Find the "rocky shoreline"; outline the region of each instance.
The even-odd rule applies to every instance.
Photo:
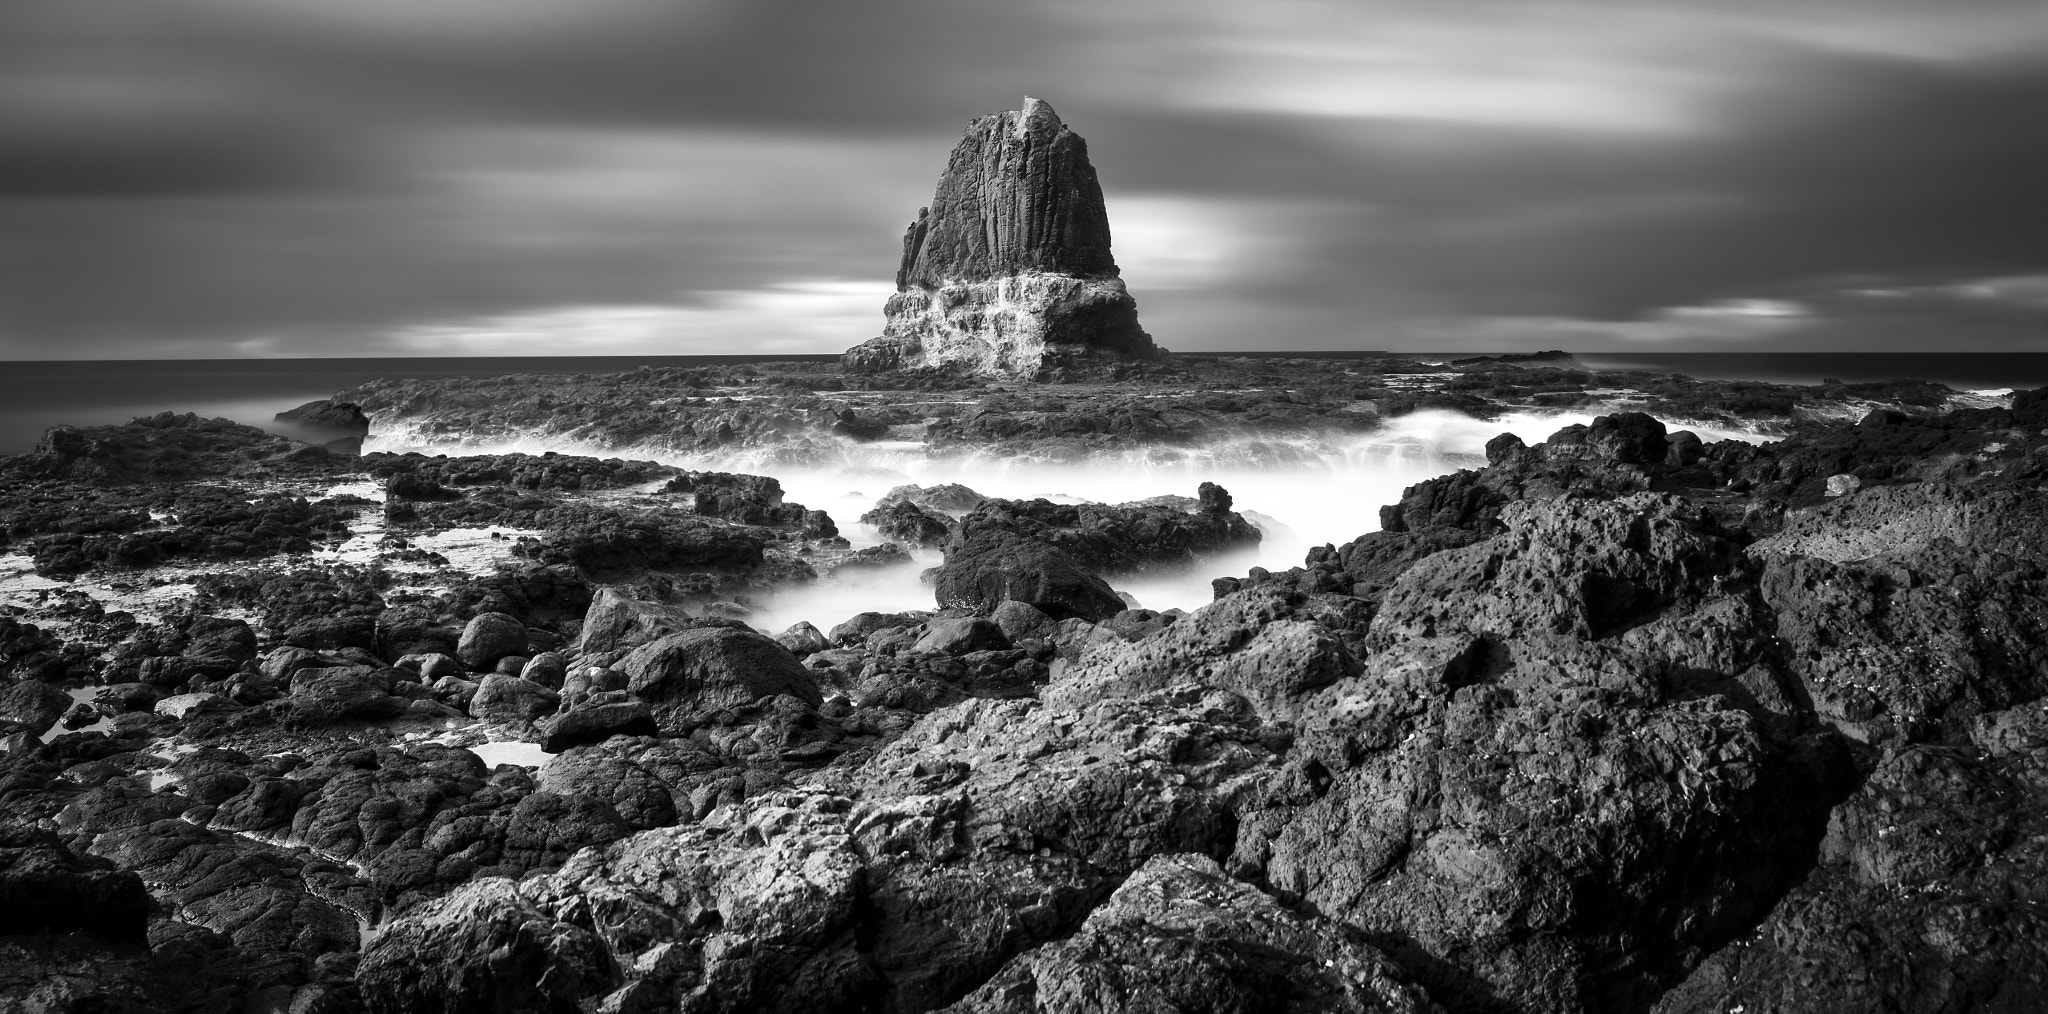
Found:
[[[1347,1011],[2022,1011],[2048,991],[2042,888],[2048,849],[2048,390],[1987,399],[1919,383],[1804,388],[1585,371],[1566,361],[1418,363],[1154,356],[1028,384],[935,370],[879,375],[802,362],[589,376],[378,382],[293,416],[304,440],[189,415],[51,432],[35,453],[0,461],[0,681],[0,1011]],[[774,466],[826,463],[875,442],[1057,462],[1110,453],[1189,454],[1224,438],[1297,444],[1361,433],[1430,409],[1475,416],[1598,411],[1538,443],[1503,434],[1469,468],[1423,482],[1299,566],[1217,577],[1214,602],[1194,611],[1139,609],[1116,588],[1128,575],[1202,568],[1263,532],[1213,483],[1123,505],[994,499],[962,486],[894,488],[857,520],[788,502]],[[747,622],[754,596],[935,552],[930,608],[758,631]],[[523,452],[436,456],[378,449],[382,433],[447,446],[552,445],[627,457]],[[1767,444],[1700,438],[1709,425],[1779,436]]]

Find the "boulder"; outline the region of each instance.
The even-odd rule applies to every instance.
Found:
[[[363,954],[356,977],[366,1008],[374,1014],[410,1014],[429,1010],[441,1014],[504,1014],[515,1011],[575,1011],[577,999],[602,993],[614,980],[609,957],[596,933],[560,924],[523,897],[519,884],[510,879],[490,878],[468,883],[416,913],[383,927]]]
[[[1007,650],[1011,646],[1001,627],[990,620],[978,617],[935,618],[927,622],[924,633],[911,647],[912,651],[961,655],[984,650]]]
[[[908,501],[898,501],[885,503],[861,515],[858,521],[873,528],[886,538],[911,546],[935,546],[944,542],[950,533],[950,528],[945,519]]]
[[[484,612],[472,618],[464,628],[457,650],[457,659],[471,672],[488,672],[503,658],[510,655],[523,655],[527,648],[527,631],[517,618],[501,612]]]
[[[786,695],[815,708],[823,702],[814,678],[789,651],[767,637],[752,631],[710,626],[672,634],[633,651],[617,664],[628,677],[627,691],[652,706],[654,717],[664,734],[681,735],[700,725],[725,721],[728,714],[745,711],[770,698]]]
[[[34,733],[40,734],[58,722],[73,703],[70,696],[60,689],[37,680],[25,680],[0,689],[0,722],[16,723]]]
[[[834,626],[828,636],[832,644],[841,646],[859,644],[867,640],[870,635],[883,630],[913,626],[924,622],[929,614],[917,613],[896,613],[862,612]]]
[[[1013,600],[1007,600],[998,604],[990,615],[990,619],[997,624],[1007,639],[1014,643],[1030,638],[1047,638],[1056,620],[1029,603]]]
[[[799,621],[776,636],[774,640],[795,655],[800,658],[831,648],[833,642],[808,621]]]
[[[659,733],[650,705],[643,701],[617,701],[605,703],[586,703],[546,718],[539,723],[542,750],[549,753],[561,753],[573,747],[602,741],[614,736],[653,736]]]
[[[390,695],[395,670],[383,670],[366,666],[347,666],[300,670],[293,678],[289,698],[292,716],[299,721],[311,725],[325,725],[347,720],[379,720],[394,717],[404,711],[407,700]]]
[[[605,587],[598,590],[584,618],[577,644],[578,651],[585,655],[635,647],[690,626],[688,614],[680,607],[634,599],[615,588]]]
[[[212,693],[193,693],[172,696],[157,702],[154,708],[156,714],[181,720],[199,713],[234,709],[236,705],[226,697]]]
[[[559,703],[559,696],[548,688],[520,677],[493,672],[482,680],[469,700],[468,711],[471,717],[482,720],[515,725],[527,723],[553,712]]]
[[[1023,602],[1054,618],[1076,617],[1093,621],[1119,613],[1127,606],[1104,579],[1085,569],[1063,550],[1032,538],[1002,534],[991,534],[970,541],[949,542],[946,561],[938,570],[933,589],[940,605],[987,614],[1006,601]]]
[[[567,660],[560,652],[544,651],[527,660],[518,673],[521,677],[551,690],[560,690],[567,675]]]
[[[86,930],[112,941],[143,943],[152,900],[141,878],[133,872],[115,870],[113,862],[74,855],[54,832],[29,827],[0,826],[0,936]]]
[[[1223,598],[1135,643],[1114,639],[1096,641],[1044,691],[1046,701],[1057,706],[1077,707],[1101,700],[1138,695],[1182,683],[1237,693],[1253,704],[1269,720],[1293,721],[1308,693],[1362,671],[1354,655],[1337,634],[1318,623],[1301,595],[1252,588]]]

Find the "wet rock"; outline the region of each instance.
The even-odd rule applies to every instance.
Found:
[[[1335,633],[1319,624],[1301,596],[1256,590],[1230,595],[1133,644],[1118,638],[1097,642],[1045,690],[1045,699],[1056,706],[1077,707],[1098,701],[1135,696],[1182,683],[1238,693],[1253,703],[1268,720],[1293,720],[1308,692],[1362,671],[1352,652]]]
[[[989,620],[977,617],[935,618],[926,623],[925,632],[911,647],[911,651],[963,655],[975,651],[1008,649],[1011,645],[1000,626]]]
[[[1969,746],[1914,745],[1884,755],[1863,785],[1834,812],[1816,871],[1778,904],[1757,929],[1716,952],[1658,1002],[1658,1013],[1788,1009],[1834,1012],[1879,1009],[1913,1012],[2024,1009],[2048,987],[2048,925],[2041,913],[2048,854],[2041,846],[2048,823],[2048,787],[2039,758],[2048,722],[2037,703],[1983,717]]]
[[[794,655],[800,658],[828,649],[832,646],[832,642],[812,624],[807,621],[800,621],[776,636],[775,640]]]
[[[1084,568],[1068,554],[1034,538],[994,533],[949,543],[946,561],[937,573],[934,588],[939,604],[986,614],[1005,601],[1021,601],[1055,618],[1076,617],[1093,620],[1102,619],[1121,611],[1126,606],[1102,578]]]
[[[690,619],[683,608],[633,599],[617,589],[607,587],[598,590],[583,621],[577,645],[580,652],[585,655],[639,646],[690,626]]]
[[[614,736],[653,736],[660,733],[651,709],[644,701],[616,701],[603,703],[584,703],[539,722],[542,750],[551,753],[560,753],[576,746],[599,742]]]
[[[285,646],[274,649],[263,656],[260,667],[261,674],[275,681],[288,684],[299,671],[306,669],[339,667],[350,665],[349,661],[328,655],[309,648],[294,646]]]
[[[2048,576],[2033,537],[2022,534],[2048,502],[2035,493],[1971,497],[1929,488],[1867,491],[1814,512],[1833,521],[1831,527],[1795,518],[1780,535],[1758,543],[1753,552],[1765,560],[1760,591],[1776,617],[1775,634],[1785,640],[1789,673],[1817,716],[1854,738],[1868,742],[1953,738],[1965,733],[1973,717],[2048,695]]]
[[[1164,855],[1155,857],[1123,883],[1105,904],[1091,912],[1075,935],[1016,957],[985,985],[943,1010],[952,1014],[1081,1014],[1155,1009],[1230,1012],[1422,1012],[1438,1010],[1387,956],[1325,921],[1294,913],[1254,888],[1227,877],[1212,859],[1198,855]]]
[[[1029,638],[1044,638],[1056,622],[1053,618],[1029,603],[1013,600],[1008,600],[999,603],[989,616],[1013,644]]]
[[[789,652],[770,638],[750,631],[711,626],[670,635],[633,651],[617,665],[628,677],[628,691],[652,706],[655,719],[665,734],[681,735],[700,725],[730,720],[728,715],[750,709],[769,698],[785,695],[815,707],[823,702],[813,678]]]
[[[990,498],[964,485],[956,483],[942,483],[927,487],[914,484],[901,485],[891,488],[878,502],[878,506],[906,503],[940,514],[963,513],[971,510]]]
[[[370,420],[356,403],[327,399],[308,403],[274,415],[274,422],[281,423],[291,435],[315,444],[320,444],[335,452],[352,455],[360,453],[363,441],[370,429]]]
[[[86,930],[112,941],[142,942],[152,901],[141,879],[132,872],[117,871],[111,862],[75,856],[53,832],[23,827],[0,827],[0,935],[9,935]]]
[[[1134,608],[1126,610],[1104,620],[1101,625],[1127,640],[1141,640],[1171,625],[1177,617],[1149,609]]]
[[[1137,323],[1135,306],[1117,275],[1098,186],[1083,143],[1042,101],[1026,98],[1023,110],[979,118],[956,148],[930,209],[922,209],[907,233],[897,287],[885,310],[889,322],[883,336],[848,351],[841,361],[848,370],[958,367],[982,374],[1027,376],[1099,352],[1142,357],[1154,354],[1150,339]]]
[[[385,482],[384,491],[387,504],[401,504],[457,501],[463,499],[464,494],[458,490],[448,488],[430,477],[412,472],[402,472],[390,476]]]
[[[487,672],[505,656],[524,654],[528,641],[526,628],[517,618],[503,613],[487,612],[472,618],[464,629],[455,656],[470,672]]]
[[[885,630],[906,628],[922,623],[929,617],[926,613],[896,613],[862,612],[833,627],[828,638],[835,645],[851,645],[863,643],[872,635]]]
[[[159,700],[153,708],[156,714],[180,720],[205,712],[230,710],[236,707],[233,701],[218,694],[210,693],[191,693],[172,696]]]
[[[469,700],[468,709],[469,715],[480,720],[512,725],[524,725],[553,712],[559,703],[559,695],[544,686],[517,676],[495,673],[485,677]]]
[[[338,616],[307,619],[295,623],[287,630],[283,639],[290,646],[319,650],[346,648],[374,649],[377,643],[377,630],[375,618],[368,616]]]
[[[553,868],[583,849],[603,846],[628,836],[630,828],[602,796],[575,793],[563,794],[542,790],[525,795],[513,808],[504,836],[505,859],[519,868]]]
[[[406,700],[390,695],[393,670],[380,670],[365,665],[302,670],[293,676],[289,697],[291,713],[296,720],[312,726],[328,725],[347,720],[379,720],[394,717],[405,710]]]
[[[75,730],[83,728],[99,720],[101,714],[92,705],[82,701],[73,704],[64,714],[59,722],[59,726],[67,730]]]
[[[773,477],[719,472],[686,472],[670,480],[665,491],[693,493],[695,513],[753,525],[786,526],[809,526],[818,533],[816,537],[829,537],[837,532],[824,530],[831,522],[819,512],[808,512],[801,504],[785,504],[781,483]]]
[[[381,931],[365,951],[356,976],[366,1008],[375,1014],[408,1014],[430,1010],[442,1014],[499,1014],[519,1010],[572,1011],[577,1000],[599,992],[613,980],[608,956],[596,933],[560,924],[522,897],[520,886],[510,879],[492,878],[465,885],[420,914],[396,921]]]
[[[860,522],[873,528],[886,538],[911,546],[938,546],[946,540],[951,530],[945,519],[930,512],[909,501],[897,501],[879,506],[861,515]]]
[[[0,689],[0,722],[14,723],[32,733],[40,734],[56,724],[72,704],[71,698],[60,689],[37,680],[25,680]]]
[[[164,690],[146,683],[121,683],[102,688],[95,693],[94,705],[115,714],[143,711],[153,711],[155,704],[166,695]]]
[[[396,663],[399,669],[407,669],[407,659],[412,660],[416,664],[410,668],[417,672],[420,682],[430,685],[446,677],[461,677],[465,672],[460,662],[447,654],[435,653],[427,653],[403,658]]]
[[[560,652],[544,651],[527,660],[517,675],[551,690],[560,690],[567,675],[567,660]]]

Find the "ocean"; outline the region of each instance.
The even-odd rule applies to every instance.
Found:
[[[0,454],[25,453],[49,426],[117,423],[167,410],[225,417],[254,425],[268,424],[276,413],[382,377],[494,376],[518,373],[606,373],[647,366],[691,366],[786,360],[831,362],[836,354],[700,356],[336,358],[202,360],[36,361],[0,363]],[[1919,353],[1698,353],[1622,354],[1594,353],[1578,357],[1594,369],[1670,371],[1706,379],[1745,379],[1813,385],[1831,379],[1853,382],[1907,378],[1935,380],[1961,390],[2048,387],[2048,353],[1923,354]],[[1455,358],[1469,353],[1300,352],[1210,353],[1200,355],[1296,356],[1306,358],[1364,358],[1392,355],[1428,360]]]
[[[775,475],[793,502],[828,511],[860,546],[879,541],[879,535],[853,523],[890,485],[960,482],[991,496],[1119,503],[1167,493],[1192,494],[1204,480],[1222,484],[1266,534],[1258,548],[1219,558],[1188,572],[1119,579],[1117,587],[1151,608],[1197,608],[1212,596],[1208,578],[1257,566],[1280,570],[1298,563],[1310,547],[1346,542],[1378,527],[1378,509],[1415,482],[1482,461],[1485,441],[1506,430],[1534,444],[1566,424],[1590,422],[1595,410],[1515,411],[1486,422],[1445,410],[1427,410],[1387,421],[1381,429],[1289,446],[1227,437],[1160,456],[1152,448],[1108,449],[1080,461],[1041,461],[981,452],[934,453],[922,445],[885,441],[847,445],[839,458],[795,464],[772,447],[709,454],[656,447],[626,449],[573,446],[549,435],[470,437],[437,429],[415,432],[399,420],[373,430],[367,449],[452,454],[558,451],[646,457],[682,467]],[[696,366],[795,358],[828,363],[834,355],[801,356],[303,359],[202,361],[30,362],[0,365],[0,455],[29,451],[48,426],[114,423],[169,410],[268,425],[276,413],[382,377],[495,376],[516,373],[607,373],[647,366]],[[1678,356],[1580,357],[1589,368],[1679,372],[1707,378],[1807,383],[1926,377],[1965,391],[2048,386],[2048,355]],[[827,628],[857,611],[930,608],[931,592],[920,576],[937,558],[927,551],[906,565],[853,571],[758,598],[748,622],[775,631],[801,620]],[[1760,435],[1690,425],[1706,439],[1768,439]],[[1388,353],[1293,353],[1302,358],[1363,359]],[[1426,362],[1459,357],[1460,353],[1402,354]]]
[[[224,417],[252,425],[268,425],[276,413],[381,378],[434,378],[460,376],[497,376],[521,373],[608,373],[648,366],[696,366],[782,360],[835,361],[837,355],[549,357],[424,357],[197,360],[35,361],[0,363],[0,456],[30,451],[49,426],[111,424],[170,410]]]

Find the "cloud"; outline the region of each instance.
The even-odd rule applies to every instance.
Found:
[[[1003,5],[890,0],[858,5],[786,0],[452,0],[433,4],[296,0],[14,0],[0,7],[0,356],[383,352],[393,335],[445,335],[450,321],[554,321],[583,340],[606,329],[574,323],[599,307],[714,321],[738,294],[892,276],[899,238],[967,119],[1041,94],[1087,137],[1109,198],[1120,260],[1149,329],[1174,348],[1374,346],[1416,339],[1456,320],[1506,343],[1538,322],[1585,322],[1597,340],[1799,342],[1869,320],[1874,340],[1910,348],[1952,323],[1987,343],[2026,343],[2027,279],[2048,276],[2048,231],[2026,220],[2048,160],[2037,112],[2048,100],[2048,12],[2037,3],[1811,5],[1515,2],[1289,2],[1254,8],[1208,0]],[[1760,337],[1718,333],[1682,309],[1742,300],[1797,301],[1811,318]],[[870,336],[871,321],[840,337],[809,323],[781,328],[832,351]],[[854,324],[814,300],[771,304]],[[2017,298],[1944,290],[1992,279]],[[1912,297],[1855,297],[1854,288],[1908,292]]]
[[[880,306],[894,287],[885,281],[809,280],[747,290],[706,292],[694,306],[565,306],[536,311],[405,326],[381,337],[375,351],[401,356],[522,356],[672,354],[677,347],[693,348],[701,352],[804,353],[835,349],[847,334],[881,331]]]

